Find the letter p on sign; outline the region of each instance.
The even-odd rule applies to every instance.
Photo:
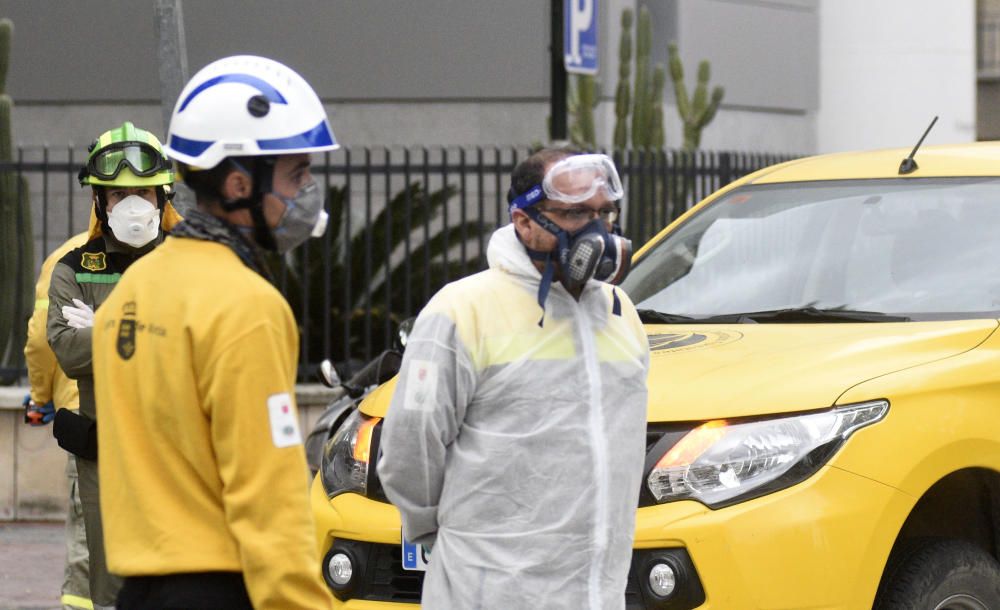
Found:
[[[564,0],[564,60],[566,71],[570,73],[587,74],[596,74],[598,70],[598,49],[597,30],[598,0]]]

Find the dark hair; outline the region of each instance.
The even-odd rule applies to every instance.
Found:
[[[512,202],[515,198],[543,182],[546,166],[561,159],[583,153],[578,149],[572,146],[566,146],[557,148],[543,148],[537,151],[521,162],[513,170],[511,176],[511,184],[507,197],[508,203]]]

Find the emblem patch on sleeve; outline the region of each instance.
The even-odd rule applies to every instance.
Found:
[[[302,444],[296,411],[293,406],[292,398],[288,393],[272,394],[267,400],[272,439],[277,449]]]
[[[120,321],[116,344],[117,352],[122,359],[128,360],[134,355],[136,347],[136,316],[137,310],[135,301],[128,301],[123,306],[123,316]]]
[[[438,364],[432,361],[420,360],[415,360],[410,363],[406,383],[404,406],[405,410],[422,411],[431,411],[436,403],[438,371]]]

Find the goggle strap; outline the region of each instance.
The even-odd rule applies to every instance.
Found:
[[[527,209],[545,198],[544,190],[541,185],[536,185],[526,192],[516,197],[510,202],[509,209],[510,214],[517,209]]]

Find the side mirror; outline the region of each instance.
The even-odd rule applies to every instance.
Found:
[[[320,381],[325,385],[332,388],[339,386],[341,384],[341,380],[331,361],[329,359],[325,359],[319,364],[318,376]]]
[[[415,317],[410,317],[401,322],[397,330],[397,336],[395,337],[394,346],[397,351],[402,352],[405,350],[406,342],[415,322]]]
[[[355,398],[362,396],[368,387],[384,383],[390,379],[398,372],[401,365],[402,356],[399,352],[392,350],[385,350],[342,385],[349,395]]]

